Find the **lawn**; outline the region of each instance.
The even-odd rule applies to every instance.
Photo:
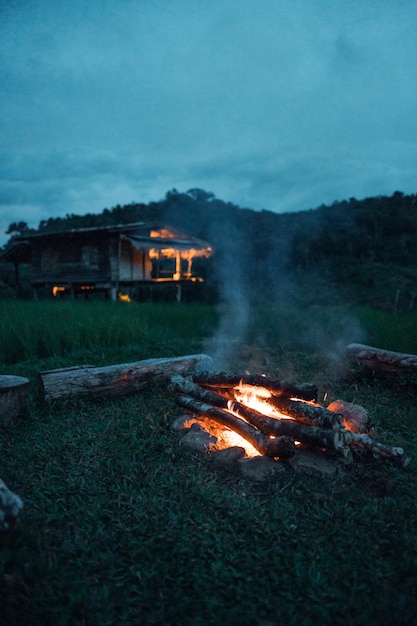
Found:
[[[256,483],[232,470],[214,468],[209,459],[179,447],[171,423],[181,413],[163,383],[120,399],[95,398],[45,403],[39,384],[38,371],[83,363],[108,364],[207,351],[222,316],[211,307],[192,305],[131,305],[98,303],[0,302],[0,373],[29,376],[33,386],[29,413],[0,434],[0,478],[25,501],[19,531],[0,549],[0,623],[9,626],[147,625],[170,626],[236,624],[251,626],[336,624],[400,626],[417,624],[417,473],[416,382],[411,376],[385,377],[336,366],[340,340],[360,327],[364,339],[385,348],[417,352],[416,317],[387,315],[362,309],[348,311],[316,309],[310,311],[258,310],[230,356],[230,369],[260,371],[300,382],[315,382],[324,396],[357,402],[369,410],[373,430],[381,442],[403,446],[412,460],[405,470],[371,457],[359,458],[332,478],[297,474],[282,462],[273,481]]]

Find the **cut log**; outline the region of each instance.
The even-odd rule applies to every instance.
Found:
[[[272,392],[274,395],[288,397],[288,398],[295,397],[308,401],[316,401],[318,392],[317,386],[311,383],[295,384],[268,376],[258,375],[243,375],[227,372],[203,372],[201,370],[192,376],[194,382],[207,387],[229,388],[241,385],[247,385],[265,388]]]
[[[356,361],[370,369],[388,372],[411,371],[417,372],[417,355],[391,351],[378,348],[362,344],[352,343],[345,348],[345,355],[349,360]]]
[[[0,426],[6,427],[11,425],[18,417],[22,415],[29,405],[29,393],[30,382],[28,378],[18,376],[6,375],[0,375]]]
[[[275,439],[268,435],[276,437],[287,436],[296,441],[334,450],[348,457],[349,451],[347,445],[350,441],[350,433],[346,431],[337,431],[329,429],[321,429],[314,426],[307,426],[298,423],[293,420],[280,420],[273,418],[269,418],[253,411],[245,410],[244,420],[237,416],[227,411],[186,396],[178,395],[175,400],[179,405],[193,413],[202,416],[206,416],[236,432],[248,441],[263,455],[274,457],[279,456]],[[236,412],[241,408],[234,406],[238,403],[233,403],[230,407],[230,411]]]
[[[92,395],[117,397],[130,394],[144,388],[150,381],[157,382],[167,381],[175,373],[186,374],[200,368],[208,369],[211,365],[211,358],[204,354],[195,354],[180,357],[148,359],[136,362],[99,367],[86,366],[65,368],[41,372],[40,375],[46,400],[51,400]]]

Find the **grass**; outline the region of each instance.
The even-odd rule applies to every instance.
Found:
[[[38,390],[33,395],[29,414],[0,434],[0,477],[24,500],[25,508],[19,530],[0,551],[0,624],[11,625],[191,625],[243,624],[248,626],[337,624],[416,625],[417,535],[417,478],[416,385],[356,373],[336,376],[327,355],[319,351],[317,343],[285,340],[283,312],[264,312],[254,319],[262,334],[251,331],[234,364],[243,369],[262,359],[272,373],[317,381],[331,396],[357,402],[368,408],[379,440],[404,447],[413,460],[406,471],[372,458],[360,459],[332,479],[294,474],[285,464],[269,483],[255,483],[230,470],[214,469],[207,459],[181,449],[169,424],[180,414],[163,384],[119,400],[101,399],[44,403]],[[76,364],[82,358],[102,363],[198,352],[215,326],[217,314],[206,307],[79,305],[73,311],[66,302],[58,311],[66,341],[60,341],[54,303],[24,303],[24,313],[17,315],[18,302],[1,305],[9,310],[18,337],[23,320],[39,319],[50,331],[46,357],[38,354],[22,340],[22,349],[29,359],[3,364],[1,372],[28,375],[34,383],[41,368]],[[340,330],[337,320],[330,325],[331,311],[314,311],[310,314],[321,319],[332,337]],[[85,334],[84,343],[68,341],[81,315]],[[371,330],[396,321],[376,315]],[[37,323],[32,325],[30,335],[42,336]],[[105,319],[111,325],[107,333],[99,331]],[[305,327],[306,310],[296,320]],[[360,311],[370,321],[372,311]],[[3,333],[8,321],[2,316]]]

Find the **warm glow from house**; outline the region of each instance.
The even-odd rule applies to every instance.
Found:
[[[165,228],[160,228],[162,229],[154,229],[150,231],[150,237],[153,238],[176,238],[177,236],[174,232],[169,229]]]
[[[149,255],[151,259],[157,259],[161,257],[170,258],[176,258],[179,253],[181,259],[189,261],[197,257],[202,258],[208,258],[212,255],[213,251],[210,247],[199,249],[192,248],[184,250],[180,250],[173,247],[169,247],[160,249],[152,248],[149,251]]]
[[[52,292],[53,297],[56,297],[59,293],[63,293],[66,291],[65,287],[59,286],[53,286],[52,291]]]

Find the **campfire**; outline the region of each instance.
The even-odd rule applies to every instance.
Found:
[[[301,451],[323,451],[328,458],[349,462],[362,451],[404,467],[411,461],[402,448],[380,443],[366,432],[367,411],[358,405],[337,400],[326,406],[318,401],[318,387],[312,383],[294,384],[264,375],[243,375],[226,372],[212,372],[212,359],[203,353],[180,357],[149,359],[137,362],[98,367],[90,365],[57,369],[40,373],[46,401],[95,395],[116,397],[137,392],[152,381],[167,382],[178,404],[187,411],[187,419],[181,420],[185,431],[195,423],[203,429],[208,437],[207,449],[213,452],[239,448],[246,457],[263,457],[280,461],[301,459]]]
[[[287,460],[296,455],[298,450],[307,448],[324,450],[329,456],[349,462],[352,458],[352,452],[367,450],[375,456],[386,459],[405,468],[410,461],[402,448],[387,445],[377,442],[365,432],[367,413],[362,407],[338,400],[326,407],[318,402],[318,389],[314,384],[306,383],[298,385],[261,375],[241,375],[224,372],[199,372],[187,377],[176,375],[171,377],[170,391],[175,394],[176,403],[187,411],[191,416],[184,421],[184,428],[190,427],[196,421],[211,437],[207,449],[213,452],[237,446],[244,449],[245,456],[264,456],[280,461]]]

